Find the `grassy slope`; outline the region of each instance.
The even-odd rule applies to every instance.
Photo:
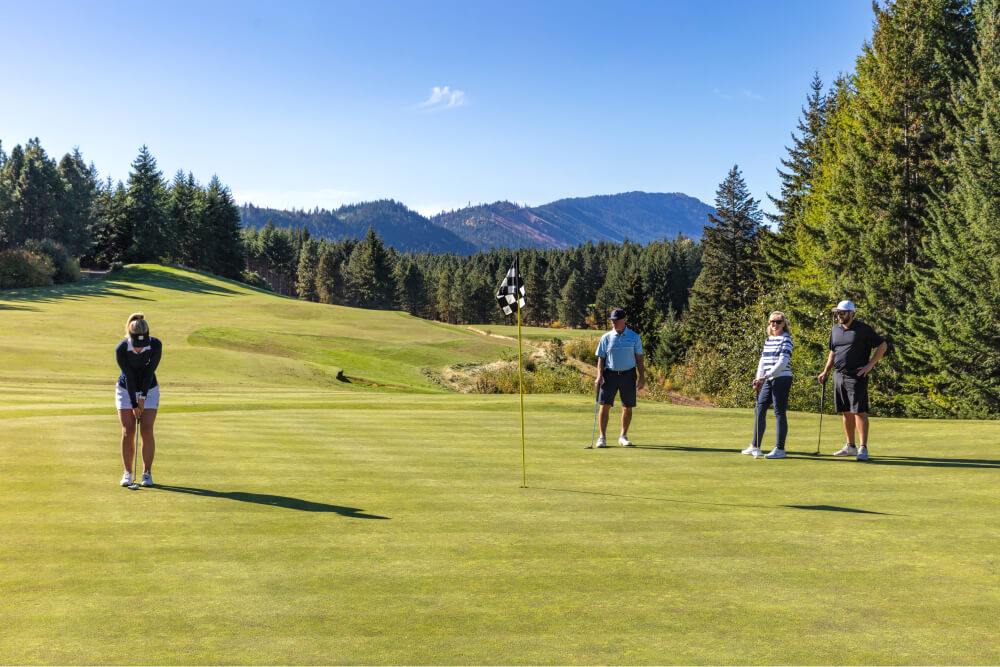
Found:
[[[874,464],[795,455],[784,462],[754,461],[736,454],[751,427],[747,411],[695,409],[643,403],[636,414],[633,450],[583,451],[591,436],[592,403],[584,396],[525,396],[529,488],[522,490],[516,398],[357,390],[357,385],[317,384],[314,373],[330,374],[322,360],[301,360],[285,351],[293,334],[347,339],[352,328],[398,333],[400,315],[296,304],[191,274],[144,268],[132,276],[162,284],[152,287],[111,283],[79,299],[71,287],[0,299],[0,663],[376,663],[995,664],[1000,662],[1000,562],[996,550],[1000,423],[874,420]],[[118,488],[117,428],[110,404],[109,351],[133,303],[109,291],[152,299],[141,304],[169,345],[163,368],[164,406],[158,425],[157,489],[131,492]],[[207,326],[263,331],[284,357],[187,346],[188,335]],[[72,327],[83,347],[57,353],[69,369],[55,373],[46,332]],[[813,451],[816,417],[792,414],[790,450]],[[826,451],[839,442],[835,419],[823,420]],[[177,276],[205,287],[182,293],[168,285]],[[413,322],[399,336],[405,346],[421,323]]]

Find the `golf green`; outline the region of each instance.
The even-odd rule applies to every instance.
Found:
[[[532,395],[524,397],[526,488],[522,488],[522,457],[517,397],[447,394],[420,369],[497,356],[509,342],[401,315],[296,302],[178,269],[144,266],[101,282],[0,294],[0,664],[995,664],[1000,662],[1000,423],[872,419],[872,463],[829,457],[843,442],[835,416],[823,419],[823,455],[816,457],[817,415],[790,414],[789,459],[773,461],[740,456],[753,426],[751,412],[639,403],[630,435],[638,447],[589,450],[594,415],[590,397]],[[153,489],[121,489],[120,431],[113,406],[114,350],[127,314],[142,309],[164,344]]]

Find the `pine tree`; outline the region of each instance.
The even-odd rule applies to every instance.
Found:
[[[560,296],[558,304],[558,319],[565,326],[576,328],[582,326],[585,322],[587,312],[583,280],[579,272],[574,269],[560,292]]]
[[[716,214],[707,216],[712,224],[703,228],[703,268],[691,291],[689,317],[692,327],[704,337],[711,337],[714,326],[719,320],[735,313],[755,299],[760,290],[760,275],[762,268],[762,256],[759,242],[762,216],[758,206],[759,202],[751,197],[738,166],[734,165],[718,188],[715,202]]]
[[[975,7],[976,43],[971,74],[957,83],[950,111],[957,122],[946,130],[955,155],[942,165],[951,187],[937,192],[930,201],[929,232],[925,251],[928,267],[917,272],[916,305],[907,320],[908,335],[902,351],[912,390],[921,398],[916,409],[936,415],[983,418],[1000,416],[1000,224],[1000,106],[1000,0],[979,0]]]
[[[369,226],[365,239],[355,247],[343,269],[344,276],[353,299],[353,304],[361,307],[378,309],[391,307],[394,294],[394,284],[390,259],[380,236],[375,233],[373,226]]]
[[[245,267],[241,230],[241,220],[238,208],[228,187],[224,186],[218,177],[213,175],[205,192],[202,216],[202,234],[211,250],[209,270],[225,277],[238,279]],[[286,265],[286,275],[290,275],[294,270]],[[290,294],[286,284],[285,294]]]
[[[128,228],[132,234],[132,241],[124,258],[128,261],[159,261],[176,255],[176,239],[168,225],[167,206],[167,190],[155,159],[144,144],[131,166],[132,170],[128,176],[127,187],[128,196],[125,213]]]
[[[321,253],[316,272],[316,293],[320,303],[331,304],[338,303],[340,267],[336,254],[333,250],[328,248]]]
[[[797,125],[798,135],[791,133],[792,145],[786,148],[789,156],[780,160],[785,170],[777,169],[781,182],[781,197],[768,196],[778,213],[765,215],[773,223],[777,225],[776,234],[767,236],[762,248],[766,261],[766,279],[769,284],[777,284],[787,280],[787,270],[795,264],[794,245],[798,228],[805,218],[808,196],[815,183],[816,171],[822,154],[820,142],[827,121],[828,97],[822,92],[823,84],[817,72],[810,83],[810,92]]]
[[[63,245],[73,257],[79,257],[90,250],[92,243],[92,231],[95,224],[95,199],[98,193],[97,182],[97,173],[94,165],[86,165],[78,148],[70,154],[66,154],[60,161],[58,171],[64,185],[61,193],[62,197],[57,198],[58,214],[57,225],[51,237]]]
[[[319,252],[318,243],[310,239],[303,243],[298,265],[296,288],[298,298],[310,301],[317,301],[316,281],[319,258]]]
[[[205,203],[203,193],[192,173],[185,174],[180,169],[175,175],[169,192],[168,215],[177,242],[175,248],[177,254],[174,260],[181,265],[202,269],[209,269],[208,248],[211,243],[211,238],[203,224]]]

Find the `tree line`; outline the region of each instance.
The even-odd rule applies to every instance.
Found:
[[[305,228],[280,228],[270,222],[261,229],[245,229],[243,233],[250,279],[285,295],[325,303],[377,309],[396,308],[421,317],[452,323],[505,323],[493,295],[515,257],[511,249],[495,249],[470,255],[423,253],[401,253],[387,246],[371,226],[364,239],[314,239]],[[693,241],[681,236],[644,245],[633,243],[590,242],[568,249],[523,249],[518,251],[520,270],[529,291],[521,323],[534,326],[603,327],[613,306],[629,307],[634,322],[649,330],[649,336],[664,339],[664,354],[677,354],[678,349],[665,330],[677,325],[688,304],[688,293],[701,270],[701,247]]]
[[[999,0],[899,0],[876,7],[873,39],[864,45],[853,72],[838,77],[828,90],[816,75],[780,170],[781,192],[773,200],[775,232],[762,225],[757,202],[748,195],[735,168],[720,188],[716,205],[727,222],[704,236],[704,270],[693,287],[688,322],[697,332],[674,378],[732,405],[747,405],[751,391],[735,379],[751,375],[768,309],[784,310],[792,323],[797,365],[806,381],[793,391],[793,407],[815,409],[819,383],[807,381],[825,361],[831,306],[843,298],[856,302],[859,317],[884,334],[891,346],[872,379],[872,399],[878,415],[997,417],[1000,406],[1000,105]]]
[[[147,261],[179,264],[233,278],[242,278],[244,262],[239,212],[228,188],[215,175],[206,186],[179,170],[170,183],[165,181],[147,147],[143,146],[134,160],[126,183],[101,180],[93,164],[86,164],[78,148],[57,162],[48,156],[36,137],[6,153],[0,144],[0,285],[5,288],[71,281],[79,278],[79,262],[86,266],[109,267],[118,263]]]

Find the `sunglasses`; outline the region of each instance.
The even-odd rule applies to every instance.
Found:
[[[783,320],[771,320],[768,324],[775,325],[781,325],[785,324]]]

